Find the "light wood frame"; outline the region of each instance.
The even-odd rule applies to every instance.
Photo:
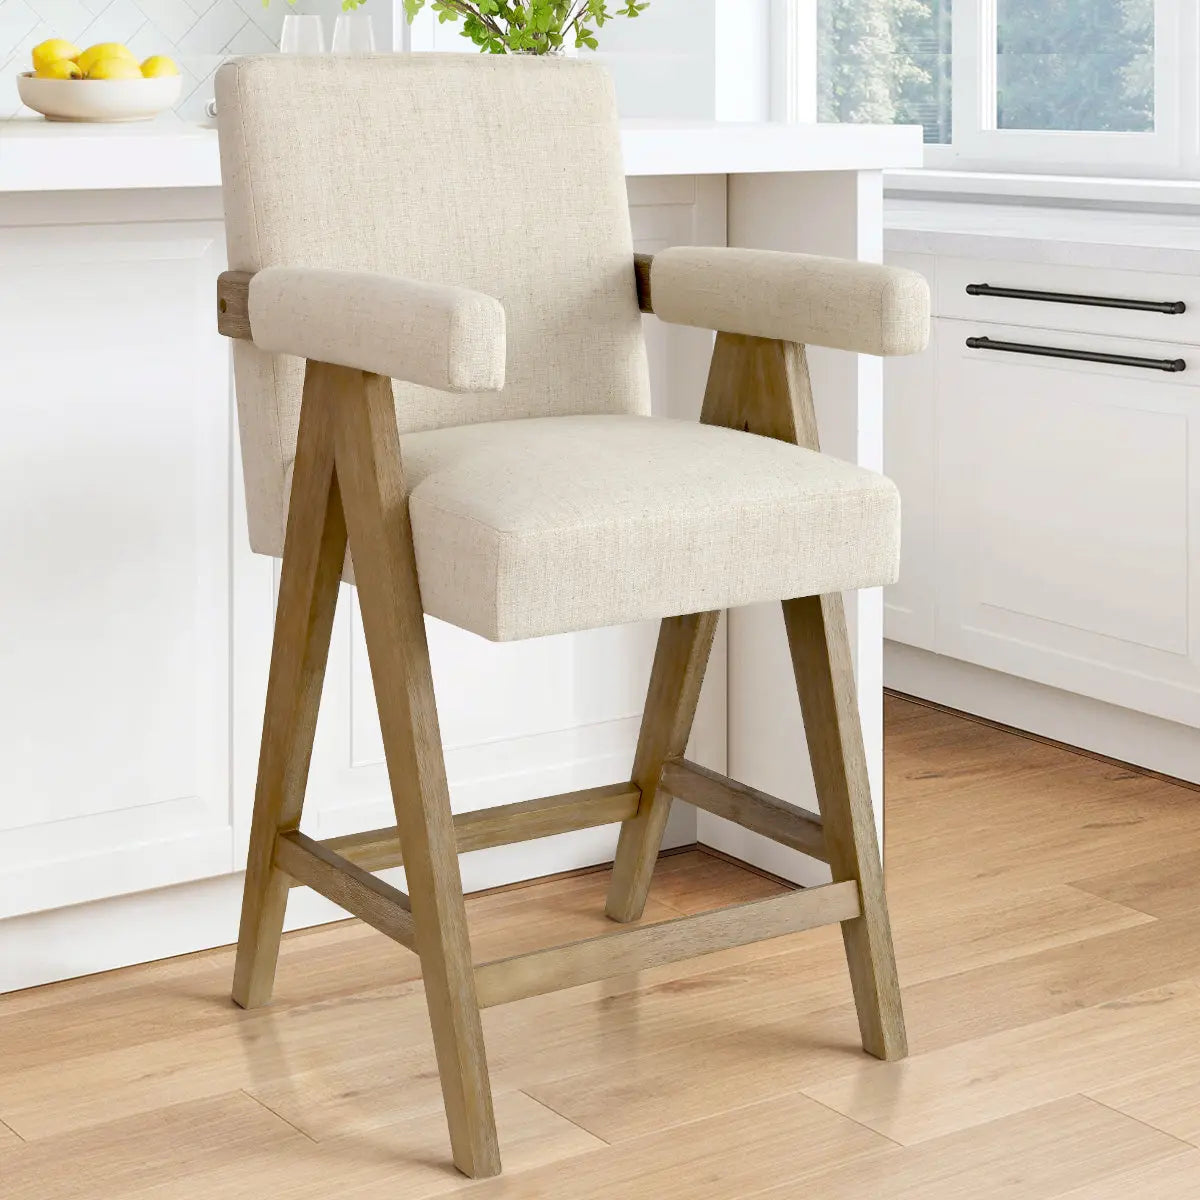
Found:
[[[233,990],[235,1002],[248,1009],[270,1000],[289,887],[308,885],[420,956],[455,1165],[472,1178],[499,1174],[500,1161],[480,1017],[480,1008],[826,924],[841,924],[864,1049],[881,1059],[904,1057],[906,1040],[841,595],[788,599],[781,602],[821,810],[819,817],[684,760],[718,617],[716,612],[667,617],[662,624],[631,781],[454,817],[450,808],[390,380],[360,370],[310,360],[307,365],[285,545]],[[830,864],[831,885],[478,965],[472,962],[458,854],[612,822],[622,823],[606,912],[619,923],[641,918],[673,797],[681,798]],[[298,830],[346,545],[352,552],[396,815],[396,827],[317,843]],[[701,420],[819,448],[804,346],[718,333]],[[218,328],[228,337],[250,339],[249,273],[227,272],[218,282]],[[649,256],[636,256],[635,274],[642,311],[653,312]],[[404,862],[410,892],[407,896],[369,873]]]

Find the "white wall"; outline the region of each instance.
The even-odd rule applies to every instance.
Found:
[[[771,115],[771,64],[772,0],[715,0],[716,52],[713,73],[713,119],[740,121],[768,120]],[[668,0],[668,5],[676,7],[687,0]]]
[[[749,120],[767,120],[770,112],[770,28],[771,0],[651,0],[650,7],[634,20],[616,19],[600,30],[600,50],[596,56],[609,67],[616,81],[623,116],[637,118]],[[416,50],[469,50],[456,25],[440,25],[428,10],[420,15],[412,30],[411,47]]]

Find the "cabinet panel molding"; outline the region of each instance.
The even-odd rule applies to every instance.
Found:
[[[205,319],[213,278],[223,264],[222,226],[206,221],[114,226],[83,224],[0,229],[6,286],[0,299],[5,387],[0,399],[7,434],[0,445],[0,555],[11,568],[0,580],[0,771],[0,917],[172,883],[232,869],[229,776],[229,467],[232,435],[225,383],[225,350]]]
[[[1165,375],[1121,367],[1002,355],[966,349],[968,335],[1014,340],[1015,327],[939,319],[936,336],[939,369],[937,611],[934,647],[938,652],[1171,720],[1200,725],[1200,379],[1190,374]],[[1047,332],[1038,335],[1082,348],[1096,344],[1121,353],[1161,357],[1163,344]]]

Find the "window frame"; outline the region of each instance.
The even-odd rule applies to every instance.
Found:
[[[1155,130],[1147,133],[1125,133],[1000,129],[996,127],[996,66],[997,0],[953,0],[952,144],[925,146],[925,166],[938,170],[1003,171],[1064,175],[1193,177],[1200,172],[1200,15],[1197,4],[1178,0],[1155,0]],[[773,42],[778,46],[772,67],[784,84],[774,86],[774,117],[785,120],[815,120],[817,82],[815,68],[818,0],[773,0]],[[796,52],[796,46],[813,46],[812,55]],[[807,63],[807,69],[797,69],[796,62]]]

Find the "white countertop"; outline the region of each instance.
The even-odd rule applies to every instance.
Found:
[[[1179,179],[1041,174],[952,170],[899,169],[889,172],[886,182],[887,194],[904,199],[937,198],[949,201],[967,199],[980,202],[997,201],[1037,204],[1073,203],[1087,205],[1180,209],[1200,206],[1200,182],[1193,179]]]
[[[32,116],[0,120],[0,192],[60,191],[218,187],[220,179],[215,129],[185,123],[170,115],[142,123],[95,125],[51,122]],[[675,122],[640,120],[623,122],[622,135],[627,176],[811,172],[846,170],[879,170],[920,165],[922,149],[920,128],[859,125],[787,125],[779,123]]]
[[[940,201],[888,199],[885,203],[885,247],[893,252],[1115,268],[1177,274],[1200,274],[1200,215]]]

